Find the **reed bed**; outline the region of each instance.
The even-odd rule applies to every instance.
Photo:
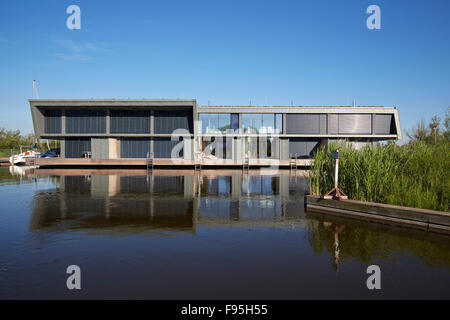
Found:
[[[428,145],[421,141],[417,141],[401,146],[392,143],[384,146],[367,146],[357,151],[349,143],[330,144],[327,150],[323,147],[316,151],[314,156],[315,160],[310,172],[310,193],[314,195],[323,195],[334,187],[334,160],[331,153],[339,149],[339,187],[352,199],[443,211],[449,211],[450,169],[450,143],[446,141],[432,145]]]

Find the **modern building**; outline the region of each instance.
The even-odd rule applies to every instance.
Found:
[[[401,139],[401,130],[398,109],[383,107],[315,107],[293,106],[198,106],[195,100],[49,100],[34,99],[29,101],[35,133],[38,138],[61,140],[61,158],[79,158],[86,156],[96,159],[135,159],[139,158],[170,159],[176,158],[192,161],[198,157],[222,158],[237,161],[247,158],[288,160],[292,158],[311,158],[315,149],[334,140],[345,140],[359,146],[380,141]]]

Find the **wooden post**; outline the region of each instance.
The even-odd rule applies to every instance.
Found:
[[[326,199],[334,199],[338,200],[347,199],[349,198],[338,188],[338,180],[339,160],[339,150],[335,150],[337,151],[333,153],[333,157],[335,160],[335,173],[334,184],[334,188],[330,191],[323,197]]]
[[[339,156],[337,156],[337,158],[335,160],[335,177],[334,181],[335,179],[334,187],[337,188],[338,188],[338,176],[339,160]],[[339,152],[340,151],[336,150],[336,153],[339,154]]]

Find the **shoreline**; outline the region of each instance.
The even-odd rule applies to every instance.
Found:
[[[450,234],[450,213],[441,211],[384,204],[371,202],[367,202],[355,200],[340,200],[324,199],[318,196],[305,195],[305,209],[310,213],[316,211],[337,216],[344,216],[360,220],[367,220],[385,224],[409,227],[426,231],[431,232]]]

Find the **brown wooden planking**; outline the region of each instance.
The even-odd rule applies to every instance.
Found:
[[[109,159],[63,158],[38,158],[36,161],[36,165],[43,166],[146,166],[146,159],[131,159],[133,158],[125,159]],[[172,159],[154,159],[154,166],[194,166],[194,160]],[[202,166],[237,166],[242,167],[242,161],[240,161],[229,159],[202,159]],[[260,167],[263,166],[289,166],[289,160],[254,159],[250,160],[250,166]],[[304,166],[306,167],[311,165],[311,159],[299,159],[296,164],[300,167]]]
[[[55,175],[62,176],[75,176],[79,175],[83,176],[96,174],[97,175],[114,175],[133,176],[148,175],[149,173],[146,169],[134,168],[108,169],[110,168],[57,168],[59,167],[51,168],[42,167],[32,171],[39,176]],[[192,176],[196,175],[196,171],[193,169],[165,168],[161,169],[155,169],[150,172],[156,176],[160,175],[165,176]],[[208,169],[206,168],[200,171],[203,177],[207,177],[224,176],[236,174],[237,175],[242,174],[242,169]],[[286,176],[304,178],[308,177],[308,172],[305,170],[298,170],[295,172],[291,172],[288,170],[279,170],[276,175],[279,176]],[[262,169],[251,169],[246,171],[246,175],[255,176],[272,176],[273,172]]]
[[[338,201],[334,200],[322,199],[316,196],[306,196],[306,205],[307,209],[318,210],[330,214],[344,216],[350,216],[354,218],[374,221],[384,223],[398,225],[405,225],[426,230],[443,233],[450,233],[450,213],[432,210],[390,205],[352,200],[344,200]]]

